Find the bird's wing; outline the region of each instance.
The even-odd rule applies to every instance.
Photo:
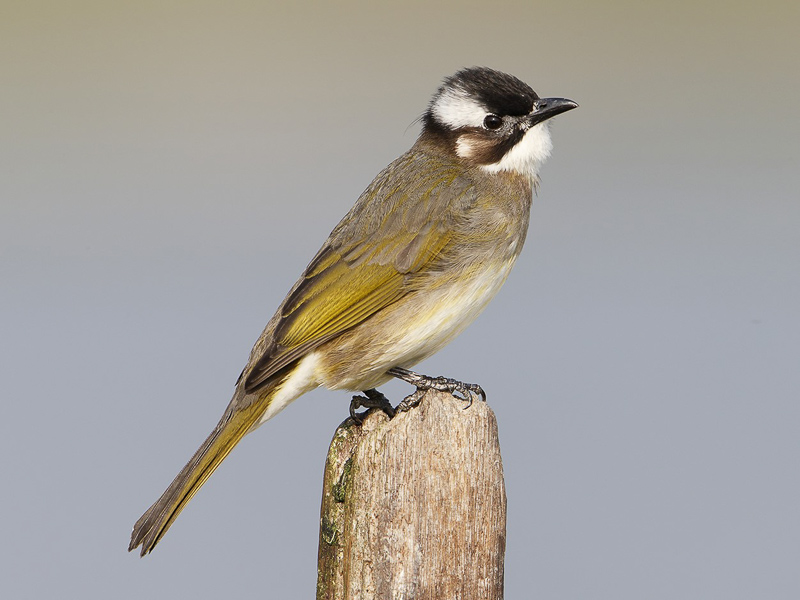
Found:
[[[334,230],[279,309],[279,318],[270,340],[245,377],[245,392],[250,393],[261,388],[276,373],[318,346],[355,326],[408,293],[414,275],[425,269],[443,253],[452,241],[454,220],[464,215],[474,198],[471,183],[449,164],[408,153],[387,167],[364,193],[353,208]]]

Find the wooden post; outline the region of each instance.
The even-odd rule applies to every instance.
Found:
[[[504,557],[506,532],[506,500],[495,416],[486,403],[477,400],[465,411],[466,403],[444,393],[428,391],[419,406],[390,420],[382,412],[372,409],[360,427],[348,419],[336,430],[330,447],[324,475],[319,550],[317,600],[501,600],[503,596]]]

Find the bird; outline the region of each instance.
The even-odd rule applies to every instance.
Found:
[[[357,408],[381,408],[390,416],[418,405],[427,389],[446,391],[468,402],[485,396],[481,386],[444,377],[428,377],[409,369],[442,348],[476,318],[503,285],[522,248],[527,233],[533,195],[538,185],[540,167],[552,151],[549,119],[579,106],[567,98],[542,98],[518,77],[486,67],[469,67],[444,78],[421,117],[421,132],[412,147],[380,172],[332,232],[286,296],[256,342],[237,381],[232,398],[217,425],[165,491],[134,525],[128,551],[141,547],[140,556],[151,553],[182,510],[240,440],[305,393],[319,387],[365,393],[353,397],[349,412],[358,422]],[[396,377],[417,388],[395,408],[376,388]]]

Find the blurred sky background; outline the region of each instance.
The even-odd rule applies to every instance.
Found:
[[[546,95],[572,97],[581,107],[553,121],[554,154],[544,169],[525,249],[505,288],[473,327],[418,370],[481,383],[498,418],[508,491],[507,598],[800,599],[800,196],[797,179],[800,168],[800,4],[788,2],[369,2],[0,2],[0,6],[0,450],[2,454],[0,592],[3,598],[311,598],[315,590],[320,485],[327,445],[349,406],[347,393],[319,391],[307,395],[243,442],[191,503],[152,555],[143,560],[125,551],[133,523],[165,487],[216,423],[257,335],[309,259],[376,173],[415,142],[418,118],[443,77],[464,66],[485,65],[512,73]],[[410,388],[394,382],[385,388],[396,402]]]

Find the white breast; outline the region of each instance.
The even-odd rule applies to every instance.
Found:
[[[402,333],[391,337],[396,338],[390,362],[394,365],[409,367],[441,349],[477,318],[503,285],[515,261],[515,257],[508,260],[497,269],[485,270],[475,276],[456,285],[448,285],[435,293],[429,292],[425,302],[415,302],[411,305],[406,323]]]

